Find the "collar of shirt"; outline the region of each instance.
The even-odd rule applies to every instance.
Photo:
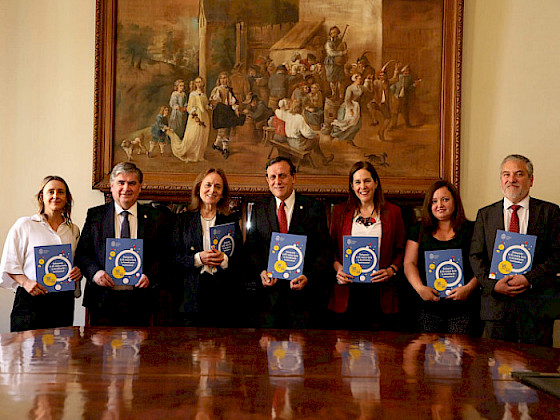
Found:
[[[520,207],[517,212],[519,219],[520,234],[527,234],[529,215],[529,205],[530,197],[528,194],[524,199],[517,203]],[[503,201],[503,205],[504,223],[505,230],[509,230],[512,212],[514,212],[510,208],[514,203],[509,200],[508,198],[504,197]]]
[[[287,218],[288,228],[289,228],[295,204],[295,189],[290,196],[285,200],[284,199],[285,205],[285,210]],[[276,197],[275,196],[276,204],[276,209],[278,213],[278,211],[279,207],[282,200],[281,200]]]
[[[137,238],[138,214],[138,203],[136,202],[127,210],[129,213],[130,237],[135,239]],[[114,202],[115,210],[115,237],[120,237],[121,226],[123,218],[121,214],[124,210],[118,203]]]

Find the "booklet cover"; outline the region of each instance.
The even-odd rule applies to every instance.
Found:
[[[442,338],[433,343],[427,344],[425,354],[424,372],[426,377],[437,378],[444,381],[448,380],[461,378],[462,372],[462,363],[463,351],[462,347],[453,344],[447,339]]]
[[[143,239],[125,239],[107,238],[106,247],[106,254],[105,271],[114,279],[114,284],[118,286],[127,285],[136,285],[139,281],[142,274],[143,250]]]
[[[267,272],[270,277],[291,280],[297,278],[303,273],[303,269],[306,245],[307,237],[303,235],[284,234],[273,232],[271,236],[271,241],[269,255]]]
[[[34,248],[37,281],[46,288],[49,293],[62,291],[75,290],[75,282],[70,279],[70,272],[72,269],[72,250],[70,244],[63,244],[59,245],[39,246]]]
[[[353,282],[366,282],[372,273],[378,270],[379,264],[378,252],[379,248],[379,237],[343,236],[344,251],[343,270],[346,274],[353,276]]]
[[[303,375],[304,371],[303,356],[301,344],[297,342],[289,341],[271,341],[267,351],[269,374],[276,376],[282,376]]]
[[[537,237],[533,235],[528,235],[498,230],[496,234],[490,271],[489,278],[498,280],[508,275],[525,274],[531,270],[536,242]]]
[[[448,250],[425,251],[425,265],[427,286],[435,289],[439,292],[439,296],[443,298],[447,297],[452,290],[464,284],[462,253],[461,249],[450,249]]]
[[[214,248],[230,257],[233,255],[235,247],[235,222],[210,227],[210,236],[211,246]]]

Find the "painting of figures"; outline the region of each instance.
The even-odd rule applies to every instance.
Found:
[[[460,38],[463,1],[457,0],[275,0],[98,0],[98,29],[94,186],[103,189],[107,184],[106,173],[118,161],[132,160],[145,172],[154,189],[165,192],[183,191],[195,175],[208,166],[220,167],[232,176],[233,189],[242,193],[260,191],[266,160],[277,155],[287,155],[296,163],[301,185],[311,192],[332,194],[346,190],[346,171],[356,160],[368,160],[376,166],[390,193],[419,193],[433,180],[443,178],[458,183],[458,169],[460,82]]]

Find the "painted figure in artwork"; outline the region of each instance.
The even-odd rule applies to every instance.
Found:
[[[163,156],[165,149],[165,144],[169,141],[168,134],[171,130],[169,126],[168,126],[169,108],[168,106],[162,106],[156,118],[156,122],[154,124],[151,129],[152,139],[150,143],[148,157],[154,157],[154,150],[159,146],[160,155]]]
[[[230,155],[229,146],[230,138],[232,129],[236,127],[244,124],[245,118],[245,114],[240,114],[238,101],[230,85],[229,77],[227,72],[221,72],[218,77],[216,86],[212,91],[210,95],[210,105],[213,109],[212,120],[212,126],[217,132],[217,136],[212,148],[221,152],[226,160]]]
[[[365,90],[372,91],[372,75],[367,76],[364,84],[362,84],[362,76],[358,73],[352,74],[352,84],[347,87],[344,101],[340,107],[338,113],[338,118],[332,122],[332,129],[331,136],[337,138],[341,141],[345,141],[351,145],[357,147],[353,141],[362,126],[361,110],[359,100]]]
[[[329,31],[329,36],[325,46],[326,57],[324,62],[327,80],[330,84],[331,91],[331,95],[334,99],[338,96],[342,100],[343,92],[343,83],[345,78],[344,65],[346,62],[348,52],[342,38],[340,29],[336,26],[332,26]]]
[[[188,97],[185,91],[185,82],[180,79],[175,81],[174,85],[174,89],[171,95],[169,105],[171,109],[171,113],[169,119],[169,125],[180,138],[182,138],[185,130],[188,115],[187,106]]]
[[[176,133],[170,133],[171,147],[173,154],[178,158],[186,162],[195,162],[204,161],[204,153],[207,145],[210,128],[210,120],[208,99],[205,93],[205,85],[204,81],[200,76],[194,80],[195,88],[189,95],[187,108],[188,112],[188,118],[184,135],[181,139]]]
[[[398,124],[398,115],[402,114],[407,127],[412,127],[410,120],[410,106],[411,98],[417,86],[421,81],[421,79],[414,80],[413,75],[412,77],[410,67],[407,63],[399,72],[398,79],[391,87],[391,90],[396,100],[396,105],[393,109],[391,128],[396,128]]]

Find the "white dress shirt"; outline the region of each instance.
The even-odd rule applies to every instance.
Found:
[[[137,239],[138,225],[138,203],[136,202],[128,209],[129,215],[128,217],[130,229],[130,239]],[[118,203],[114,202],[115,208],[115,238],[120,238],[121,231],[121,227],[124,219],[124,215],[122,213],[124,210]]]
[[[286,216],[287,220],[287,227],[289,231],[289,229],[294,208],[295,204],[295,191],[292,191],[292,194],[284,201],[285,205],[284,209],[285,209]],[[280,198],[275,197],[276,203],[276,214],[278,214],[279,207],[282,200],[278,199]]]
[[[30,217],[23,217],[17,220],[8,233],[4,246],[2,257],[0,261],[0,286],[15,292],[19,284],[12,279],[8,274],[23,274],[31,280],[36,281],[36,273],[34,247],[38,246],[42,246],[66,244],[71,244],[73,255],[80,235],[79,229],[75,224],[69,225],[63,222],[55,232],[46,220],[40,214],[36,214]]]
[[[360,223],[355,222],[359,216],[359,214],[356,214],[353,219],[351,232],[352,236],[378,237],[378,249],[377,254],[379,257],[381,250],[382,226],[380,217],[375,217],[376,221],[375,223],[369,226],[366,226]]]

